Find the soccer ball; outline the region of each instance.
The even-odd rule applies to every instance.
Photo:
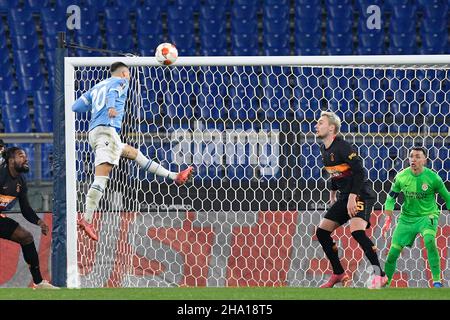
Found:
[[[158,46],[156,50],[155,55],[156,58],[159,63],[165,65],[169,65],[173,64],[176,60],[178,56],[178,52],[177,49],[173,44],[169,43],[163,43]]]

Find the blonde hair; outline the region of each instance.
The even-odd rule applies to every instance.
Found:
[[[333,112],[322,111],[320,115],[321,117],[323,116],[327,117],[330,125],[334,125],[335,127],[335,134],[337,134],[340,132],[341,122],[340,118]]]

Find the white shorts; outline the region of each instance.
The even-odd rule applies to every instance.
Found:
[[[89,142],[90,146],[94,149],[95,155],[95,167],[103,163],[108,163],[114,165],[118,165],[125,144],[122,143],[118,134],[115,128],[111,127],[103,126],[98,126],[89,132]]]

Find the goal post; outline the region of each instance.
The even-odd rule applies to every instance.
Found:
[[[377,195],[372,227],[368,232],[380,251],[380,258],[384,263],[388,244],[381,236],[381,209],[393,175],[404,167],[408,148],[416,144],[424,146],[430,151],[430,166],[446,181],[450,180],[449,128],[450,124],[450,55],[417,56],[221,57],[180,57],[173,66],[160,66],[153,57],[107,57],[65,58],[65,87],[66,195],[67,211],[67,287],[232,286],[316,286],[331,272],[328,263],[314,236],[314,230],[324,213],[328,196],[326,174],[322,172],[319,143],[312,132],[320,111],[331,110],[341,116],[343,137],[356,145]],[[131,78],[121,139],[172,170],[177,171],[192,163],[197,170],[191,185],[178,187],[169,181],[144,172],[131,161],[124,160],[113,170],[107,190],[94,219],[94,225],[99,231],[99,241],[95,244],[77,230],[77,215],[84,211],[84,198],[93,179],[94,156],[87,142],[88,114],[75,114],[70,109],[75,99],[98,82],[109,77],[109,65],[119,60],[130,66]],[[399,261],[399,272],[394,279],[395,286],[425,287],[431,278],[419,238],[412,249],[407,249]],[[352,275],[355,286],[364,286],[369,265],[350,235],[347,227],[333,234],[339,245],[343,265]],[[443,261],[448,263],[446,243],[450,229],[450,217],[441,215],[438,243]],[[450,274],[443,274],[447,282]]]

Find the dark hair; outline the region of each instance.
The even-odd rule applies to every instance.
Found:
[[[120,68],[124,67],[128,68],[128,67],[125,63],[121,62],[116,62],[112,64],[110,68],[110,72],[113,73]]]
[[[0,141],[0,147],[6,146],[5,145],[5,144],[3,140],[1,138]]]
[[[5,164],[7,164],[9,159],[13,157],[17,151],[23,151],[23,149],[19,147],[11,147],[3,151],[2,156],[5,160]]]
[[[412,147],[410,151],[420,151],[425,155],[423,156],[427,157],[427,151],[424,147],[414,146],[416,147]]]

